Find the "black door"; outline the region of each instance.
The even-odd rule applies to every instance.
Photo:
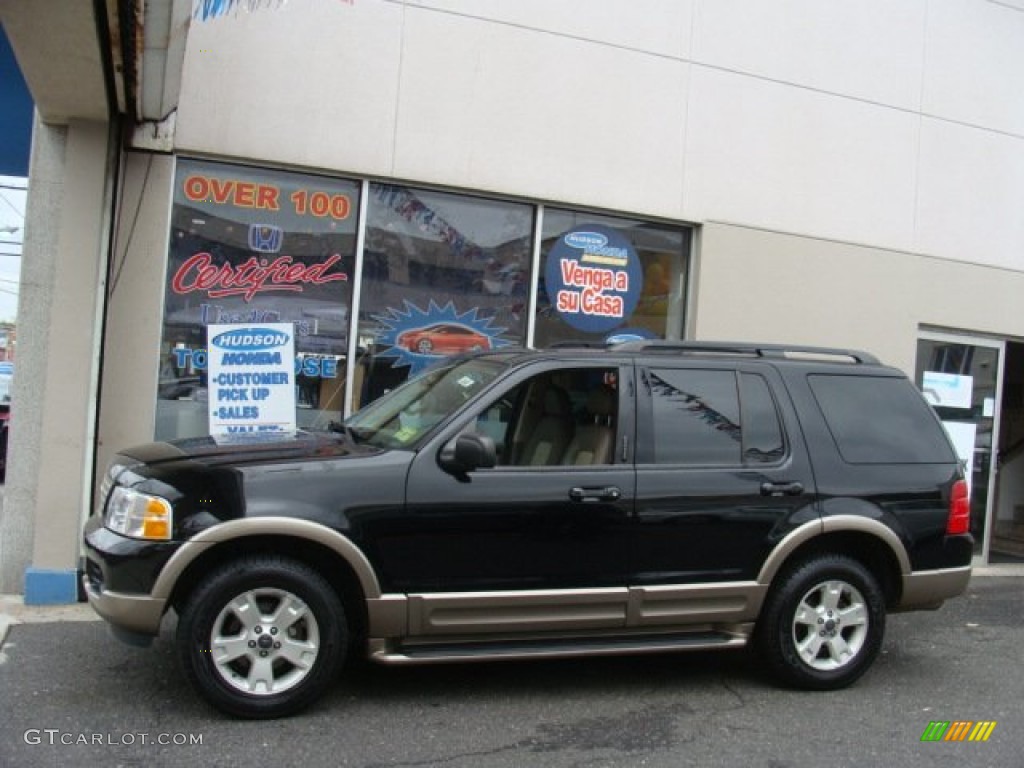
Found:
[[[402,591],[560,590],[624,585],[628,559],[628,534],[635,492],[635,472],[631,462],[625,464],[622,437],[632,433],[632,369],[548,364],[514,378],[500,395],[491,398],[421,451],[411,467],[407,485],[407,509],[400,526],[381,546],[396,586]],[[499,465],[455,477],[438,466],[438,451],[446,442],[467,429],[491,435],[498,447]],[[618,386],[627,375],[629,386]]]
[[[789,531],[816,516],[813,479],[794,413],[777,375],[771,367],[751,363],[738,372],[733,366],[695,365],[669,360],[640,369],[638,376],[637,500],[631,584],[646,585],[748,581],[754,579],[770,549]]]

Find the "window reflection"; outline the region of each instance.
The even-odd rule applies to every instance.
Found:
[[[739,406],[735,375],[732,371],[658,369],[649,372],[652,401],[655,444],[654,449],[655,461],[660,464],[719,465],[738,465],[740,461],[741,432]]]

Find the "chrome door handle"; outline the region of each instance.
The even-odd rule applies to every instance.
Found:
[[[801,495],[804,491],[804,486],[799,482],[781,482],[779,483],[765,482],[761,484],[760,491],[761,495],[777,497],[786,496],[794,496]]]
[[[621,489],[615,486],[604,486],[602,487],[574,487],[569,490],[569,498],[574,501],[581,502],[604,501],[616,501],[621,498]]]

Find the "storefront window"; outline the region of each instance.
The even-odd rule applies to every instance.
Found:
[[[358,336],[360,355],[353,385],[353,406],[359,408],[435,362],[453,354],[525,344],[530,277],[533,206],[385,184],[371,184],[367,208],[367,226],[361,288]]]
[[[548,208],[544,210],[540,277],[534,346],[545,347],[559,342],[649,338],[678,339],[682,336],[686,270],[690,247],[690,233],[687,229],[610,216]]]
[[[211,400],[244,398],[247,393],[213,389],[207,375],[207,334],[209,325],[285,323],[295,328],[295,426],[301,429],[324,429],[449,355],[514,346],[545,347],[560,342],[682,337],[690,229],[637,220],[388,184],[361,182],[181,158],[177,168],[172,211],[155,436],[159,440],[205,435],[210,429]],[[536,214],[543,211],[539,274],[533,274]],[[365,189],[366,221],[361,255],[356,253],[361,189]],[[531,288],[538,292],[533,338],[527,338]],[[362,280],[356,292],[357,258]],[[290,401],[280,412],[292,413]]]
[[[203,435],[208,432],[207,325],[234,323],[293,323],[295,328],[297,425],[301,428],[323,427],[342,416],[346,352],[354,266],[359,188],[356,182],[184,159],[178,161],[172,210],[156,424],[157,440]]]

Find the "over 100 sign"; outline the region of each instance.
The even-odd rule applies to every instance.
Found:
[[[258,325],[212,324],[208,326],[208,344],[209,432],[216,436],[237,436],[294,432],[296,428],[294,328],[292,323],[267,323]]]

